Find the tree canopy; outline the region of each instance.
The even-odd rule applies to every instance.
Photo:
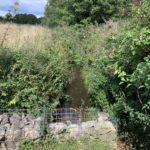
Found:
[[[60,25],[65,24],[73,25],[77,23],[101,23],[105,21],[105,20],[109,20],[112,16],[116,15],[121,10],[120,7],[123,8],[128,5],[124,2],[127,0],[120,0],[122,1],[116,0],[81,0],[83,1],[77,0],[53,0],[48,0],[48,2],[45,11],[45,22],[50,26]],[[129,3],[132,0],[128,0]]]
[[[37,24],[38,23],[38,19],[35,15],[31,14],[16,14],[13,19],[15,23],[22,24]]]
[[[32,14],[17,14],[13,16],[11,13],[7,13],[5,16],[5,17],[0,16],[0,22],[11,22],[19,24],[40,24],[41,23],[43,18],[42,17],[38,18],[34,15]]]

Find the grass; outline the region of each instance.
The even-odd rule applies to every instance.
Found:
[[[52,38],[51,30],[46,28],[46,27],[39,26],[25,25],[20,25],[8,23],[4,24],[1,23],[0,26],[0,31],[1,29],[0,36],[0,43],[4,42],[3,43],[3,46],[11,49],[12,50],[19,50],[23,48],[24,49],[29,49],[27,48],[39,50],[44,50],[46,47],[47,46],[51,44]]]
[[[87,139],[77,140],[72,139],[64,142],[56,141],[51,142],[45,141],[41,143],[37,144],[29,143],[27,142],[21,145],[19,150],[114,150],[107,145],[103,143],[98,139],[89,139],[85,138]]]
[[[87,58],[83,60],[85,61],[90,58],[94,59],[96,55],[100,55],[104,52],[103,48],[106,42],[106,39],[112,35],[113,34],[119,32],[120,29],[126,24],[124,21],[116,22],[108,21],[107,23],[99,26],[95,26],[91,25],[84,29],[81,29],[77,30],[72,27],[62,27],[54,28],[53,30],[46,27],[44,27],[37,25],[20,25],[8,23],[4,24],[5,23],[0,23],[0,47],[5,47],[10,49],[13,51],[26,51],[27,53],[31,52],[31,56],[34,53],[44,52],[48,53],[51,51],[55,51],[59,56],[62,55],[66,55],[66,57],[72,57],[71,59],[75,56],[71,56],[77,53],[82,56],[80,57]]]

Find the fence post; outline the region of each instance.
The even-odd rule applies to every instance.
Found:
[[[42,113],[42,118],[41,127],[40,131],[41,129],[41,136],[43,139],[46,135],[47,133],[47,110],[45,106]]]
[[[83,110],[79,109],[79,120],[78,124],[79,128],[79,133],[81,136],[82,132],[82,111]]]

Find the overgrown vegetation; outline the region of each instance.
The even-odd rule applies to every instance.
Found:
[[[13,29],[14,30],[18,28],[14,25],[9,25],[1,26],[7,33],[4,32],[5,37],[2,37],[1,42],[1,51],[0,55],[1,59],[1,78],[0,82],[1,98],[1,109],[14,108],[22,109],[41,108],[45,106],[52,107],[56,107],[59,103],[60,100],[66,100],[68,97],[65,92],[65,88],[66,89],[72,77],[71,69],[74,65],[78,65],[83,68],[87,62],[94,58],[95,52],[95,47],[99,47],[103,40],[100,35],[105,35],[105,38],[118,30],[118,26],[115,22],[113,29],[110,28],[106,36],[105,33],[108,31],[109,21],[108,25],[104,25],[104,27],[98,27],[90,26],[85,29],[78,29],[75,27],[59,27],[53,30],[53,31],[39,27],[31,27],[30,34],[25,32],[27,28],[24,26],[17,26],[21,29],[20,33],[17,29],[16,32],[9,32]],[[18,35],[12,41],[13,34],[14,35]],[[39,29],[38,34],[33,33]],[[11,40],[10,42],[7,41]]]
[[[49,45],[44,44],[44,46],[38,45],[42,48],[44,47],[45,49],[39,51],[39,49],[35,47],[36,45],[35,41],[30,41],[29,45],[24,46],[22,43],[19,50],[18,48],[10,50],[11,46],[14,44],[13,42],[8,44],[4,42],[0,50],[0,96],[1,104],[0,108],[3,109],[13,108],[20,109],[29,109],[33,111],[40,108],[46,107],[48,106],[49,108],[53,107],[55,108],[59,103],[59,99],[65,99],[65,95],[64,90],[69,82],[68,75],[69,63],[68,65],[66,50],[57,40],[53,40],[51,44]],[[4,38],[8,38],[7,36]],[[22,42],[22,40],[19,41]],[[46,38],[45,41],[46,43]]]
[[[140,149],[149,149],[150,147],[148,139],[149,139],[150,127],[149,107],[150,93],[150,77],[149,79],[150,71],[150,26],[149,17],[150,15],[148,10],[150,6],[150,1],[143,1],[142,5],[134,5],[132,8],[132,18],[127,26],[118,33],[111,36],[107,40],[106,47],[105,45],[104,55],[101,54],[92,61],[87,66],[85,70],[85,81],[91,95],[92,99],[96,102],[96,106],[98,106],[105,110],[111,110],[118,122],[120,132],[122,136],[128,143],[132,143],[135,148]]]
[[[150,98],[150,23],[148,19],[150,15],[148,10],[150,7],[150,1],[143,1],[142,5],[140,6],[133,7],[133,18],[131,22],[129,27],[125,29],[123,33],[119,34],[118,37],[114,37],[111,41],[111,46],[113,49],[112,60],[116,63],[111,67],[115,68],[113,78],[110,78],[111,83],[111,87],[109,91],[111,94],[112,99],[114,99],[112,107],[115,114],[118,120],[118,124],[120,125],[121,129],[130,143],[132,141],[133,145],[140,149],[149,149],[149,142],[147,139],[149,138],[150,130],[149,104]]]
[[[93,150],[111,150],[113,149],[108,146],[107,146],[98,139],[89,139],[87,138],[79,140],[72,139],[65,141],[59,140],[61,141],[54,140],[53,141],[51,137],[48,137],[47,139],[40,143],[36,144],[31,142],[29,143],[30,142],[25,142],[20,145],[20,149],[19,150],[48,150],[52,149],[53,150],[75,150],[79,149],[86,150],[88,149]]]
[[[24,50],[23,52],[12,52],[7,49],[1,49],[1,55],[2,55],[0,60],[1,62],[1,82],[0,86],[1,92],[1,109],[13,108],[24,109],[32,109],[30,108],[38,109],[47,105],[50,105],[52,102],[57,104],[59,101],[59,99],[63,98],[64,94],[63,95],[63,90],[67,83],[66,75],[65,74],[65,70],[67,70],[67,65],[65,62],[61,62],[62,59],[66,59],[61,56],[56,55],[56,52],[52,51],[53,55],[49,53],[45,52],[40,52],[32,54],[28,51]]]
[[[0,100],[1,104],[0,108],[9,108],[26,109],[39,108],[47,106],[50,108],[58,106],[59,100],[69,99],[65,92],[72,78],[71,70],[74,65],[78,65],[81,69],[86,88],[87,88],[92,105],[102,110],[108,111],[116,117],[120,133],[123,139],[128,143],[132,143],[133,146],[141,150],[150,149],[149,136],[150,138],[150,119],[149,115],[150,111],[150,18],[150,11],[149,13],[150,4],[149,0],[138,0],[134,1],[134,5],[129,4],[129,12],[130,19],[125,18],[116,22],[110,20],[100,25],[96,24],[92,25],[96,20],[100,24],[104,18],[96,14],[102,13],[105,20],[116,16],[115,10],[119,11],[123,7],[116,8],[117,6],[113,7],[115,3],[114,1],[107,1],[106,6],[112,5],[110,10],[104,11],[95,5],[104,1],[86,1],[80,2],[76,1],[60,1],[50,1],[51,6],[47,5],[46,14],[46,22],[48,26],[64,25],[64,21],[73,26],[67,26],[55,27],[53,30],[41,28],[45,30],[44,34],[39,34],[40,38],[35,37],[32,42],[30,36],[26,39],[21,36],[13,42],[6,42],[9,38],[7,27],[1,38],[0,59]],[[85,26],[73,25],[77,23],[85,24]],[[128,4],[122,1],[122,7]],[[18,41],[18,47],[15,46]],[[94,10],[95,13],[91,14]]]

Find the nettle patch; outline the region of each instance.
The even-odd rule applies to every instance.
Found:
[[[0,100],[1,104],[0,108],[3,109],[13,108],[24,109],[41,108],[47,105],[49,105],[49,107],[56,107],[57,103],[59,103],[59,99],[61,99],[66,96],[63,92],[63,91],[68,81],[65,74],[65,68],[67,65],[61,61],[62,58],[57,56],[54,52],[52,56],[47,52],[43,53],[41,52],[33,54],[24,52],[11,52],[10,50],[6,49],[1,49],[0,51],[2,52],[0,56],[1,57],[0,62],[1,60],[0,67]]]

